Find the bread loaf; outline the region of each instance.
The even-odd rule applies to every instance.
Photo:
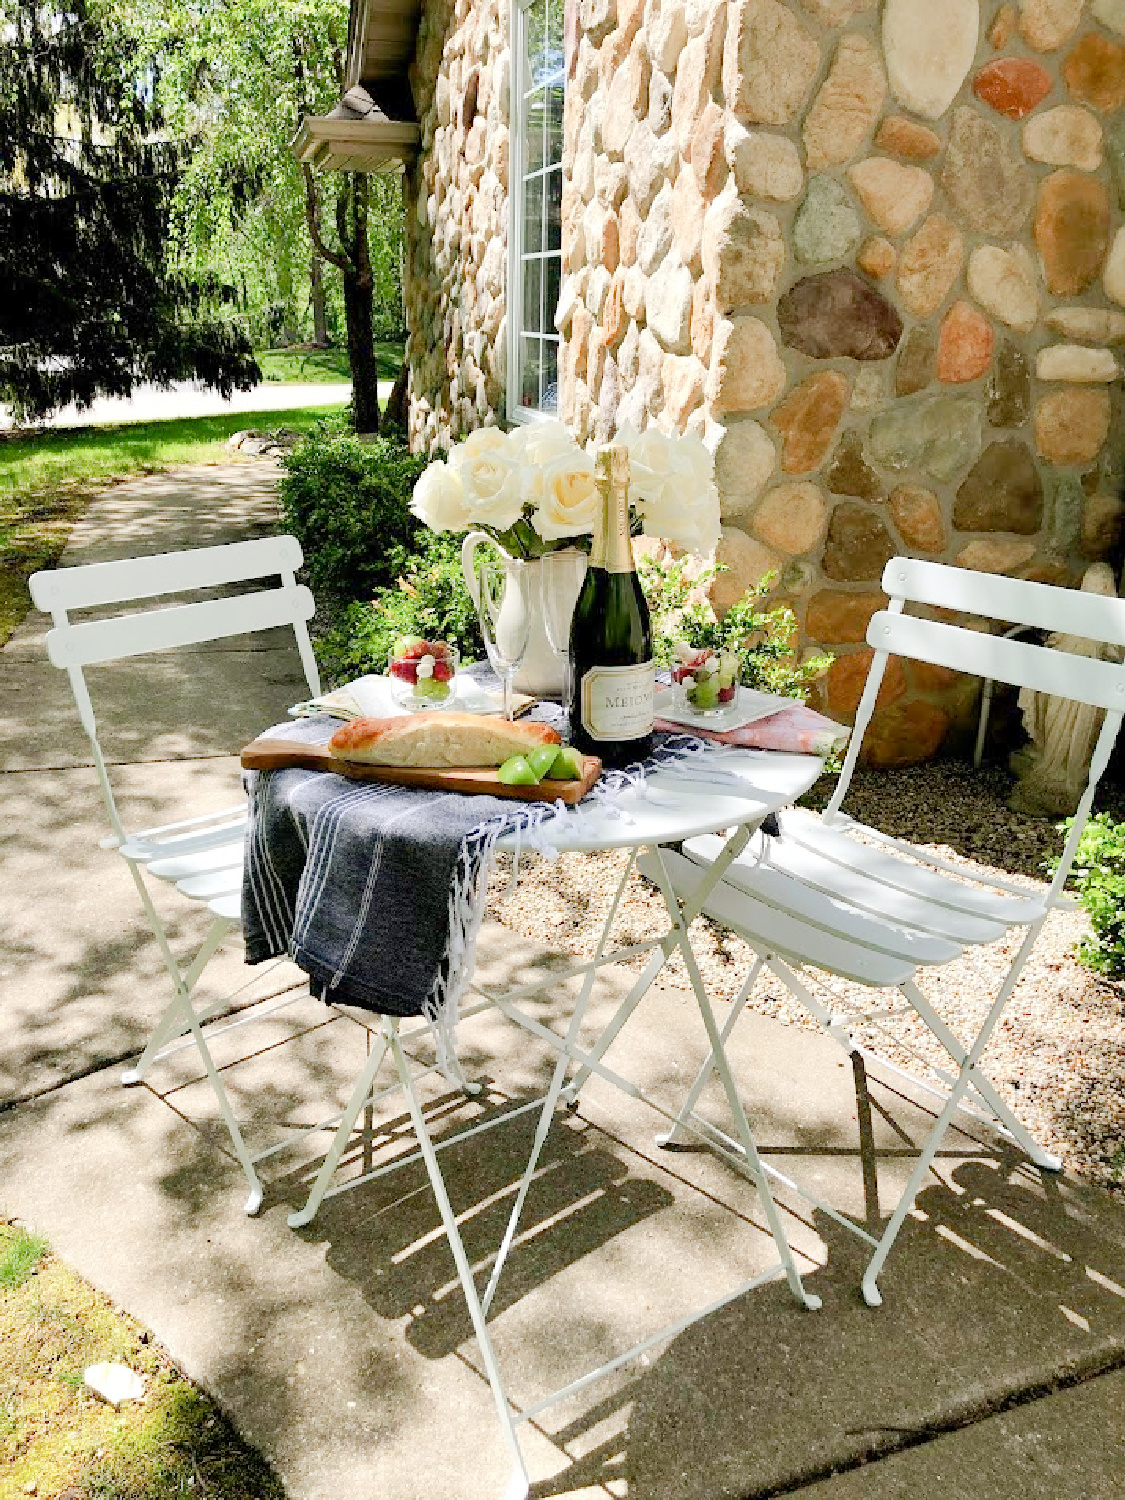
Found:
[[[499,717],[459,712],[424,712],[384,719],[361,718],[341,726],[329,742],[330,752],[339,759],[375,765],[441,768],[445,767],[497,767],[511,756],[561,742],[557,731],[544,724],[531,721],[509,722]]]

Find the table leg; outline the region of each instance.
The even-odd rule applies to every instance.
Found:
[[[407,1102],[412,1122],[460,1280],[501,1424],[513,1459],[513,1472],[503,1500],[524,1500],[528,1492],[529,1480],[515,1428],[512,1412],[467,1256],[410,1070],[401,1047],[396,1018],[385,1017],[383,1023],[384,1036],[393,1056],[398,1078]]]

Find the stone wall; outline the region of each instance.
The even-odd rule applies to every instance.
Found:
[[[406,241],[404,288],[408,332],[407,355],[411,371],[410,440],[415,451],[447,446],[457,437],[502,413],[505,372],[505,306],[510,62],[508,0],[430,0],[424,8],[410,80],[421,130],[421,151],[405,175]]]
[[[837,652],[822,700],[838,717],[854,713],[869,654],[862,642],[885,559],[901,551],[977,569],[1075,583],[1085,561],[1115,549],[1121,530],[1119,455],[1111,450],[1117,364],[1112,346],[1125,339],[1125,0],[884,0],[580,0],[580,36],[568,88],[564,174],[563,414],[580,437],[608,438],[622,421],[702,433],[715,450],[724,521],[719,606],[774,567],[810,641]],[[878,764],[900,763],[934,754],[954,723],[970,714],[978,686],[942,670],[889,671],[868,750]],[[446,261],[437,262],[448,305],[455,293]]]

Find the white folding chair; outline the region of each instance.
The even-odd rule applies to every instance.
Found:
[[[779,837],[757,834],[704,904],[706,914],[743,937],[755,953],[755,962],[725,1022],[724,1037],[734,1025],[763,966],[777,977],[848,1053],[861,1052],[852,1028],[878,1029],[899,1016],[919,1017],[951,1059],[952,1067],[938,1068],[917,1053],[936,1078],[930,1086],[944,1101],[905,1188],[880,1238],[831,1209],[831,1214],[874,1249],[861,1282],[866,1302],[879,1305],[878,1276],[956,1112],[967,1109],[995,1125],[1040,1167],[1056,1171],[1061,1164],[1034,1141],[980,1067],[983,1055],[1050,911],[1074,903],[1062,894],[1100,778],[1106,769],[1125,711],[1125,665],[1073,655],[990,631],[991,622],[1035,627],[1125,647],[1125,601],[899,557],[888,562],[881,582],[890,606],[872,617],[866,639],[875,650],[839,783],[822,817],[797,808],[781,814]],[[850,819],[841,810],[891,653],[1094,706],[1105,713],[1087,784],[1056,872],[1045,894],[1000,878],[985,877]],[[975,1036],[962,1042],[948,1026],[917,984],[920,971],[954,961],[969,945],[993,943],[1014,927],[1025,934]],[[718,852],[721,840],[705,837],[647,857],[641,868],[668,892],[689,889]],[[695,1109],[714,1068],[707,1057],[664,1144],[682,1144],[688,1123],[706,1125]],[[860,1007],[832,985],[837,980],[898,993],[890,1006]],[[977,628],[906,614],[906,604],[976,618]]]
[[[138,1084],[154,1064],[183,1045],[196,1045],[251,1191],[246,1211],[256,1212],[263,1198],[260,1182],[202,1030],[203,1023],[232,1004],[232,995],[197,1011],[190,997],[208,963],[240,918],[243,844],[247,812],[245,800],[222,811],[128,834],[122,822],[102,752],[84,667],[278,627],[293,628],[310,696],[320,693],[319,678],[306,624],[315,611],[312,593],[294,580],[303,556],[295,537],[279,537],[36,573],[29,582],[33,602],[55,622],[46,639],[51,662],[67,671],[82,725],[88,737],[105,807],[114,833],[102,846],[115,849],[128,863],[175,992],[136,1065],[123,1076],[126,1084]],[[183,896],[206,907],[213,917],[198,953],[185,961],[176,957],[146,881],[146,875],[173,885]],[[106,618],[72,622],[70,613],[276,577],[281,585],[157,609],[132,610]]]

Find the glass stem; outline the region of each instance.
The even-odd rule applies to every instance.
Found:
[[[503,715],[506,721],[513,720],[512,692],[514,672],[510,667],[503,673]]]

